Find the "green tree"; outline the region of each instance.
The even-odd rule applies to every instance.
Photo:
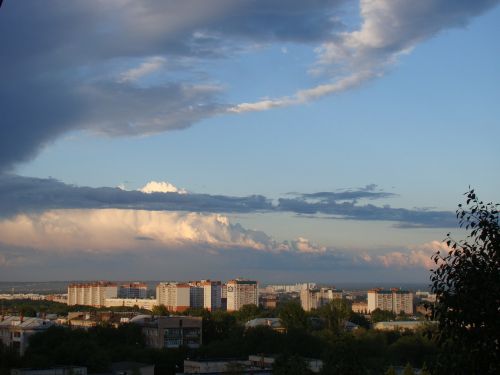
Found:
[[[321,317],[325,319],[327,324],[327,328],[332,332],[337,333],[342,331],[344,323],[348,318],[351,314],[352,310],[350,305],[348,301],[343,299],[335,299],[326,305],[321,307],[318,311]]]
[[[407,363],[407,364],[404,369],[403,374],[404,375],[415,375],[414,370],[413,372],[413,368],[410,363]]]
[[[290,301],[280,306],[278,310],[278,316],[281,320],[282,324],[288,329],[305,329],[307,325],[307,316],[301,305],[296,301]]]
[[[499,317],[500,305],[500,235],[499,204],[485,203],[478,198],[473,189],[465,193],[467,197],[465,206],[460,204],[456,214],[460,227],[466,230],[467,236],[464,240],[454,240],[448,232],[445,241],[450,250],[442,255],[438,250],[433,257],[437,268],[431,271],[432,290],[437,295],[437,302],[433,308],[434,318],[439,321],[438,341],[441,345],[443,354],[438,364],[439,371],[443,373],[466,374],[500,374],[500,321]]]
[[[312,373],[308,366],[306,361],[302,357],[295,355],[290,356],[288,355],[282,355],[278,357],[273,365],[273,374],[278,375],[308,375]]]
[[[170,314],[170,313],[166,307],[165,305],[161,304],[162,305],[157,305],[153,306],[152,313],[153,315],[162,316],[169,316]]]
[[[375,323],[383,321],[390,321],[395,320],[396,316],[392,311],[382,310],[378,308],[371,312],[371,317],[372,323]]]
[[[261,311],[260,311],[259,307],[253,304],[246,304],[248,305],[243,305],[235,314],[237,318],[240,322],[245,323],[250,320],[254,319],[258,317]]]
[[[427,367],[426,363],[424,363],[422,367],[419,375],[431,375],[431,374]]]

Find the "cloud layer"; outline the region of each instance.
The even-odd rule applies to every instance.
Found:
[[[401,227],[456,227],[456,221],[453,213],[445,211],[436,211],[421,209],[394,208],[388,205],[360,204],[358,200],[389,198],[395,194],[379,191],[374,191],[374,187],[335,192],[322,192],[310,194],[299,194],[294,197],[280,198],[276,203],[261,195],[242,197],[189,193],[165,182],[151,182],[140,191],[128,191],[117,188],[100,187],[96,188],[68,185],[53,179],[44,179],[24,177],[14,175],[0,174],[0,217],[7,217],[22,213],[41,212],[54,209],[103,208],[112,208],[157,211],[182,211],[212,213],[245,213],[268,212],[287,212],[307,216],[323,217],[332,219],[390,221]]]
[[[446,29],[464,26],[473,17],[486,11],[499,2],[495,0],[464,1],[428,0],[413,2],[401,0],[361,0],[359,9],[343,0],[246,0],[176,1],[172,0],[156,1],[111,0],[75,1],[54,0],[49,3],[27,0],[6,2],[0,13],[0,44],[3,48],[0,63],[0,106],[2,117],[0,132],[0,172],[10,169],[16,164],[34,157],[41,148],[66,132],[80,130],[111,136],[144,135],[188,127],[206,118],[225,113],[239,113],[298,104],[350,89],[381,75],[397,61],[400,55],[408,52],[419,43]],[[261,100],[233,105],[224,100],[222,85],[203,72],[203,62],[231,58],[240,53],[249,53],[256,46],[266,46],[275,43],[296,43],[316,50],[317,58],[309,72],[323,78],[320,84],[281,98]]]
[[[183,278],[199,277],[207,272],[207,264],[212,275],[219,278],[230,270],[230,277],[248,272],[254,277],[280,272],[289,273],[304,272],[316,280],[316,273],[358,271],[371,273],[390,268],[394,275],[403,270],[424,276],[432,264],[430,257],[435,250],[445,248],[444,244],[437,242],[397,249],[347,250],[318,245],[303,237],[279,243],[265,233],[246,229],[240,225],[230,223],[227,217],[216,214],[208,214],[115,209],[79,209],[75,210],[50,210],[42,213],[22,214],[0,221],[0,261],[1,279],[9,279],[15,274],[29,273],[31,269],[57,269],[58,277],[69,278],[63,271],[66,267],[82,267],[83,277],[104,277],[103,271],[124,275],[125,269],[138,273],[136,277],[145,278],[164,278],[158,270],[162,269],[165,274]],[[178,275],[180,269],[184,274]],[[77,277],[74,273],[70,278]]]

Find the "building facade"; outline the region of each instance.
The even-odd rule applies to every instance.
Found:
[[[300,293],[300,297],[302,308],[306,311],[310,311],[313,309],[317,309],[327,304],[331,301],[335,299],[343,299],[343,292],[340,290],[329,288],[313,288],[315,289],[303,288]]]
[[[117,283],[101,281],[95,281],[97,282],[79,283],[73,283],[68,286],[68,294],[67,305],[85,305],[97,307],[101,307],[105,306],[105,300],[108,298],[117,298],[118,288]]]
[[[156,299],[157,305],[163,305],[170,311],[181,312],[187,310],[190,306],[191,300],[190,289],[191,289],[190,285],[186,283],[168,282],[163,282],[158,284],[156,288]]]
[[[30,337],[34,334],[46,330],[55,323],[48,320],[38,318],[18,316],[8,316],[0,315],[0,340],[4,346],[12,348],[22,356],[28,346]]]
[[[220,281],[216,281],[204,280],[202,282],[204,298],[204,302],[203,307],[210,311],[217,310],[222,308],[222,284]]]
[[[105,301],[105,307],[137,307],[141,309],[153,311],[153,307],[157,305],[157,299],[145,299],[123,298],[107,298]]]
[[[118,298],[131,299],[147,299],[147,284],[140,282],[133,282],[131,283],[123,284],[119,285],[118,290]]]
[[[159,349],[164,348],[177,348],[184,346],[191,348],[199,348],[202,343],[202,317],[176,316],[171,316],[167,317],[163,316],[154,317],[147,315],[141,315],[131,319],[130,323],[138,324],[142,327],[142,331],[145,337],[146,345],[150,347]]]
[[[235,311],[239,310],[242,306],[252,304],[258,306],[258,285],[257,281],[252,280],[238,279],[227,281],[227,311]]]
[[[391,311],[398,314],[402,311],[406,314],[413,314],[414,309],[413,302],[413,293],[395,288],[390,290],[385,290],[380,288],[369,290],[367,298],[368,300],[367,309],[369,313],[376,309]]]

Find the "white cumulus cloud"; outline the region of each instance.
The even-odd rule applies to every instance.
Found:
[[[163,193],[170,193],[187,194],[187,191],[185,189],[179,188],[168,182],[159,181],[161,182],[154,181],[151,181],[146,184],[146,185],[142,187],[139,191],[149,194],[158,192]]]

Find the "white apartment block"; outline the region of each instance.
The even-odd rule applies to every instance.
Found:
[[[313,283],[297,283],[295,284],[288,284],[272,285],[268,285],[263,289],[267,292],[274,293],[299,293],[304,289],[315,289],[317,284]]]
[[[402,311],[407,314],[413,314],[413,293],[397,289],[385,290],[379,288],[368,291],[368,302],[367,309],[369,313],[376,309],[391,311],[398,314]]]
[[[85,305],[97,307],[105,306],[105,300],[108,298],[117,298],[118,287],[116,283],[100,281],[95,282],[81,283],[73,283],[68,286],[68,294],[67,305]]]
[[[147,296],[147,284],[140,282],[134,282],[130,283],[124,284],[119,285],[118,290],[118,298],[131,299],[145,299]]]
[[[258,285],[257,281],[240,279],[235,279],[227,282],[227,311],[235,311],[239,310],[242,306],[250,304],[258,305]]]
[[[204,296],[203,297],[204,302],[203,307],[210,311],[221,309],[222,305],[221,303],[222,297],[222,286],[220,281],[216,281],[204,280],[202,283]]]
[[[343,299],[343,292],[340,290],[330,288],[326,288],[314,289],[305,288],[300,291],[300,297],[302,308],[306,311],[310,311],[313,309],[317,309],[327,304],[331,301],[335,299]]]
[[[190,285],[186,283],[170,282],[163,282],[158,284],[156,288],[156,295],[157,305],[164,305],[168,310],[172,311],[181,312],[187,310],[190,306]]]

